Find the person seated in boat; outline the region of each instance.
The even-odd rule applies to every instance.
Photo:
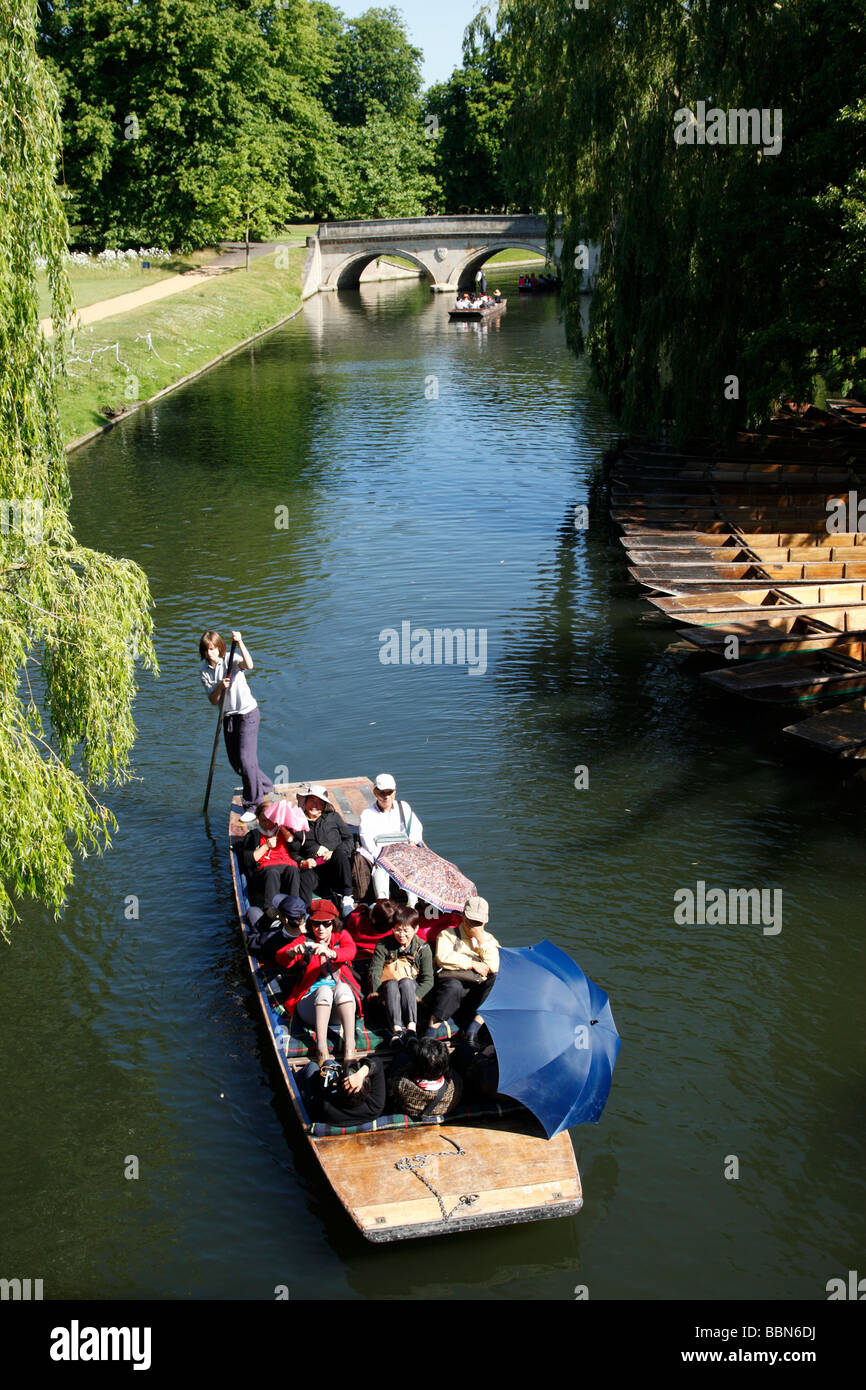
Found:
[[[463,1098],[485,1101],[493,1100],[498,1095],[499,1069],[495,1048],[491,1043],[480,1050],[466,1043],[457,1042],[451,1054],[451,1065],[463,1082]]]
[[[352,880],[352,864],[355,848],[352,832],[344,820],[329,802],[327,790],[322,784],[313,784],[304,792],[298,791],[298,803],[309,823],[309,830],[298,834],[290,844],[300,868],[300,895],[308,905],[315,896],[330,895],[340,898],[342,915],[346,916],[355,908]]]
[[[246,876],[249,891],[259,899],[267,915],[272,918],[271,904],[275,897],[282,894],[298,896],[300,891],[300,870],[291,848],[290,833],[274,820],[274,811],[279,799],[273,795],[268,795],[257,806],[257,825],[248,832],[241,843],[239,851],[241,866]]]
[[[360,853],[373,865],[371,873],[374,894],[377,899],[388,898],[390,878],[386,869],[377,865],[378,856],[387,845],[408,842],[418,844],[422,842],[423,827],[407,801],[397,800],[395,779],[389,774],[378,774],[373,787],[375,804],[362,812],[359,820],[360,840]],[[407,894],[409,905],[416,906],[417,895]]]
[[[495,303],[498,304],[500,303],[502,298],[500,289],[495,289],[493,297]]]
[[[307,916],[307,907],[301,898],[290,895],[279,895],[271,902],[271,909],[276,915],[275,919],[258,907],[251,905],[246,915],[249,928],[247,943],[249,953],[261,960],[273,960],[281,947],[297,939],[299,933],[304,933]]]
[[[417,936],[419,917],[415,908],[398,907],[394,916],[392,933],[376,946],[370,967],[367,986],[369,1002],[378,1000],[384,1009],[393,1044],[400,1041],[404,1034],[415,1035],[417,1030],[417,1003],[428,994],[433,985],[433,960],[431,948]]]
[[[419,917],[418,936],[430,946],[431,951],[435,952],[436,942],[440,933],[444,930],[458,928],[462,921],[463,915],[461,911],[447,912],[442,912],[436,907],[419,900],[417,906]]]
[[[277,951],[276,962],[294,975],[283,1003],[289,1018],[297,1014],[301,1021],[315,1030],[317,1062],[321,1067],[329,1058],[327,1034],[333,1012],[337,1014],[343,1030],[345,1062],[355,1056],[355,1019],[362,1011],[359,985],[350,965],[357,953],[352,935],[338,925],[339,919],[335,905],[327,900],[315,900],[311,906],[307,922],[307,932]]]
[[[487,930],[489,911],[487,900],[475,896],[466,901],[460,926],[455,930],[444,930],[438,935],[435,958],[437,979],[431,1006],[431,1019],[425,1037],[440,1038],[447,1034],[446,1020],[452,1019],[460,1025],[464,1039],[474,1043],[484,1019],[478,1010],[493,986],[499,966],[498,940]]]
[[[425,1038],[410,1040],[405,1059],[400,1059],[388,1079],[388,1087],[393,1103],[398,1110],[416,1119],[432,1115],[443,1115],[452,1112],[460,1102],[463,1088],[460,1076],[451,1070],[448,1049],[444,1042]]]
[[[387,898],[378,900],[371,904],[360,904],[344,920],[344,928],[350,932],[356,942],[357,950],[355,969],[366,971],[378,944],[391,935],[398,904],[394,900]]]
[[[311,1120],[338,1126],[358,1125],[377,1118],[383,1114],[387,1098],[387,1079],[382,1059],[371,1055],[363,1059],[357,1059],[335,1072],[332,1085],[331,1065],[324,1070],[312,1061],[299,1076],[299,1087]]]

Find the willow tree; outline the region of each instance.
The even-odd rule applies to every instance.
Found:
[[[566,297],[572,342],[582,345],[576,303],[580,242],[593,240],[602,248],[598,287],[592,302],[588,345],[598,381],[627,430],[654,432],[667,420],[678,438],[704,431],[721,436],[763,416],[783,394],[811,400],[823,381],[837,393],[864,386],[866,272],[862,93],[866,82],[866,23],[859,0],[654,0],[502,0],[498,18],[515,73],[516,148],[522,152],[537,202],[552,219],[561,212],[566,229]]]
[[[28,895],[58,910],[72,881],[74,856],[106,847],[116,822],[92,789],[127,777],[135,732],[132,716],[136,656],[155,671],[149,594],[145,574],[130,560],[113,558],[78,544],[68,521],[69,483],[57,412],[56,384],[63,367],[64,329],[72,304],[64,263],[66,222],[54,179],[60,143],[57,93],[35,51],[35,0],[0,0],[0,572],[0,786],[0,929],[6,936],[20,900]],[[39,326],[37,276],[40,263],[46,266],[56,333],[52,344],[46,343]]]

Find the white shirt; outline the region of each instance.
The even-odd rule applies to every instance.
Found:
[[[376,860],[382,846],[377,842],[384,837],[397,837],[404,833],[396,797],[390,811],[382,812],[377,805],[366,808],[361,814],[359,824],[361,853],[371,862]],[[423,826],[407,802],[403,800],[402,804],[404,818],[410,841],[416,844],[422,842]]]
[[[234,659],[234,676],[226,694],[223,710],[224,714],[248,714],[257,707],[257,702],[252,695],[243,672],[237,669],[244,659],[237,650]],[[227,674],[227,656],[219,659],[214,668],[205,660],[201,662],[201,680],[209,697]]]

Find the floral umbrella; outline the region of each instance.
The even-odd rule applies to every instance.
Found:
[[[445,912],[462,911],[468,898],[478,895],[476,886],[462,874],[455,865],[436,854],[425,846],[408,843],[395,843],[382,849],[376,862],[383,867],[400,887]]]

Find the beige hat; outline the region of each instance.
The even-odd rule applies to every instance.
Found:
[[[463,911],[465,916],[471,921],[480,923],[483,925],[488,922],[489,914],[489,908],[487,900],[477,896],[468,899],[465,904]]]
[[[311,796],[316,797],[324,802],[328,802],[329,798],[327,788],[321,784],[306,784],[298,790],[298,798],[304,798]]]
[[[374,789],[382,791],[396,791],[396,784],[394,778],[389,774],[379,774],[376,778],[374,784]]]

